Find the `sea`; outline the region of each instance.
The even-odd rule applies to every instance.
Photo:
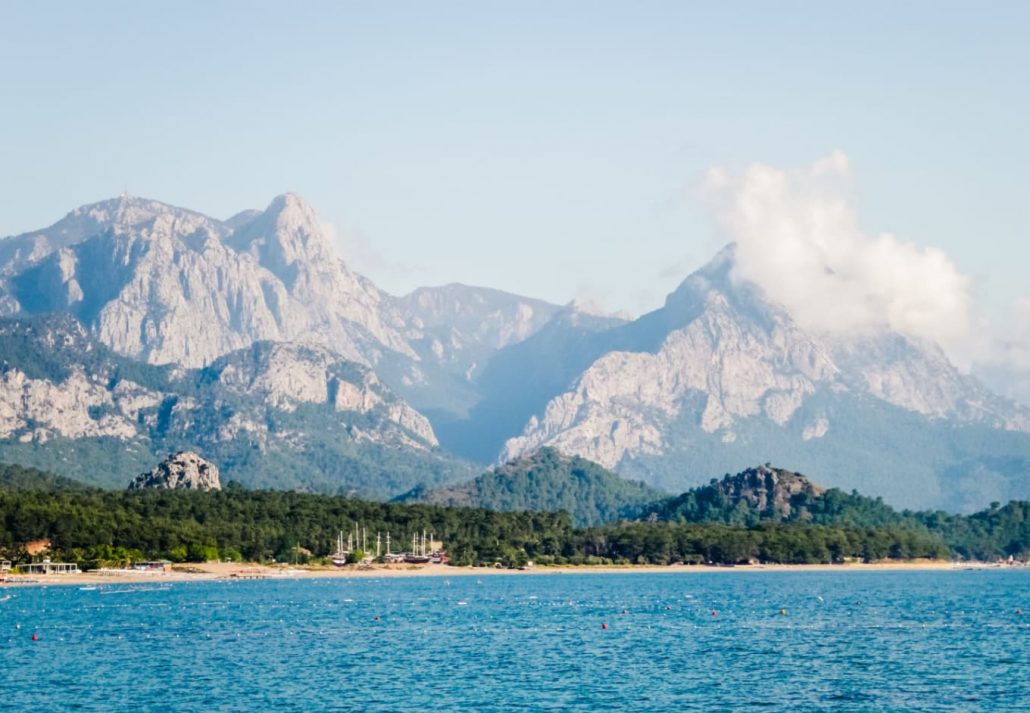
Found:
[[[304,579],[129,585],[0,588],[0,709],[16,711],[713,711],[1030,711],[1030,570],[984,571],[712,572]]]

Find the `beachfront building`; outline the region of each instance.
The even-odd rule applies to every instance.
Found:
[[[172,563],[170,560],[159,560],[155,561],[147,561],[137,562],[132,565],[132,570],[147,572],[166,572],[170,570]]]
[[[81,573],[76,563],[70,563],[52,562],[48,559],[45,559],[41,562],[17,565],[17,569],[20,573],[25,574],[47,575],[54,574],[76,574]]]
[[[8,573],[11,569],[12,563],[8,560],[0,560],[0,574]]]

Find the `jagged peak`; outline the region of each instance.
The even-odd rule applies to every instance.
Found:
[[[311,205],[296,193],[285,193],[275,197],[264,211],[239,225],[228,239],[230,246],[239,251],[253,253],[261,264],[284,281],[289,288],[293,286],[301,269],[321,268],[338,260],[331,234],[318,219]]]

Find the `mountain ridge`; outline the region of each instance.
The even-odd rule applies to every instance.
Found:
[[[1030,410],[994,394],[951,364],[939,346],[884,329],[837,335],[807,331],[756,286],[737,278],[732,244],[683,281],[660,308],[631,321],[574,303],[562,306],[494,290],[455,284],[417,289],[399,298],[385,293],[346,264],[312,207],[296,194],[281,194],[263,210],[245,210],[224,221],[148,199],[125,196],[80,207],[47,228],[0,240],[0,314],[24,317],[63,314],[76,318],[88,336],[123,357],[166,367],[165,380],[178,371],[275,356],[254,345],[271,344],[299,365],[298,380],[279,368],[276,387],[259,392],[289,418],[305,422],[295,448],[302,449],[332,400],[309,394],[335,387],[301,375],[316,367],[298,348],[323,350],[315,361],[336,358],[368,370],[361,389],[388,390],[399,400],[379,403],[379,428],[393,429],[414,439],[399,446],[408,452],[441,447],[477,463],[505,462],[547,446],[574,453],[658,488],[675,491],[697,484],[698,474],[735,469],[740,463],[773,460],[829,474],[830,485],[866,489],[900,504],[974,509],[989,501],[1030,494]],[[74,452],[75,439],[124,439],[141,428],[124,417],[90,369],[103,367],[73,344],[52,347],[82,361],[76,375],[56,384],[31,383],[32,364],[7,375],[8,420],[26,419],[25,405],[15,394],[32,393],[50,403],[71,399],[61,417],[78,425],[59,435]],[[22,452],[34,442],[29,429],[0,442],[0,447]],[[126,384],[117,396],[121,403],[153,397]],[[146,378],[141,366],[119,361],[119,368]],[[221,383],[224,398],[245,398]]]

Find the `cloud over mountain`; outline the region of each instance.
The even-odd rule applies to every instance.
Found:
[[[710,169],[703,184],[721,232],[737,245],[735,278],[759,285],[771,300],[785,306],[805,328],[831,333],[865,331],[883,327],[950,346],[967,338],[973,322],[971,280],[960,272],[943,251],[907,243],[890,234],[869,235],[862,229],[849,192],[849,161],[839,150],[800,170],[784,170],[756,162],[739,171],[717,168]]]

